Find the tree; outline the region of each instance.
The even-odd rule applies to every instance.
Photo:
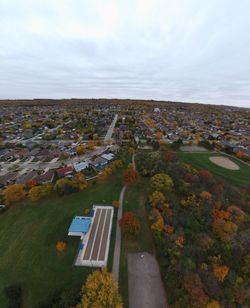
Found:
[[[98,182],[103,182],[107,179],[108,175],[105,169],[103,170],[98,174],[97,179]]]
[[[86,151],[85,146],[84,145],[80,145],[76,147],[76,151],[78,155],[84,155]]]
[[[213,272],[215,276],[219,282],[224,282],[225,279],[229,272],[229,268],[226,266],[222,265],[214,264]]]
[[[139,232],[140,228],[140,224],[139,220],[138,220],[133,212],[125,212],[122,217],[119,221],[119,224],[122,231],[123,232],[127,234],[131,234],[133,235]]]
[[[164,155],[164,160],[168,163],[173,161],[174,160],[174,156],[172,152],[168,151],[166,151]]]
[[[12,184],[14,185],[10,185],[3,191],[5,201],[7,205],[11,204],[12,203],[20,201],[24,199],[25,199],[26,195],[25,188],[24,190],[24,185],[20,184]]]
[[[66,246],[66,243],[62,241],[58,241],[60,242],[57,242],[56,247],[57,251],[61,252],[65,250]]]
[[[123,175],[123,181],[125,185],[131,186],[135,185],[138,181],[139,177],[138,172],[130,168],[126,170]]]
[[[57,180],[56,185],[55,183],[54,189],[58,194],[58,195],[62,196],[62,195],[71,193],[76,189],[73,185],[71,180],[67,178],[64,178]]]
[[[87,188],[88,184],[88,183],[84,175],[80,172],[79,172],[75,174],[72,180],[72,185],[77,189],[80,191],[82,191]]]
[[[160,191],[171,192],[173,189],[173,181],[171,177],[166,174],[162,173],[161,173],[153,176],[150,181],[152,191],[153,190]]]
[[[131,157],[135,152],[134,148],[130,147],[128,149],[128,153]]]
[[[120,203],[119,200],[113,200],[112,205],[114,208],[119,208]]]
[[[77,306],[77,308],[97,308],[102,307],[119,308],[123,308],[122,299],[118,291],[118,287],[117,283],[113,279],[112,274],[108,272],[104,267],[99,271],[95,271],[87,276],[86,282],[81,291],[81,302]]]
[[[208,296],[206,294],[203,289],[203,285],[199,276],[197,275],[199,274],[189,274],[185,276],[184,281],[184,287],[188,294],[193,304],[194,302],[195,306],[196,307],[205,307],[209,300]]]
[[[219,302],[215,300],[213,300],[209,302],[206,306],[206,308],[221,308],[221,306]]]
[[[161,206],[159,207],[163,206],[166,201],[166,198],[163,193],[158,191],[154,191],[151,195],[150,200],[153,207],[154,207]]]
[[[91,152],[92,151],[95,149],[95,145],[93,141],[94,140],[89,140],[88,143],[88,148]]]
[[[201,180],[205,181],[203,182],[208,182],[213,178],[213,174],[209,171],[205,169],[203,169],[199,171],[198,174]]]
[[[238,228],[236,224],[230,221],[227,221],[223,219],[215,219],[212,225],[214,233],[216,233],[222,241],[230,241],[236,232],[237,232]]]
[[[161,232],[163,230],[164,226],[164,221],[162,216],[160,215],[158,215],[155,222],[151,225],[151,229],[155,231]]]
[[[46,197],[48,195],[52,192],[52,185],[46,184],[44,185],[33,186],[29,191],[28,196],[28,198],[32,201],[37,201],[41,199],[42,197]]]
[[[211,193],[207,192],[208,191],[204,191],[200,193],[200,196],[202,200],[207,201],[211,201],[212,197]]]

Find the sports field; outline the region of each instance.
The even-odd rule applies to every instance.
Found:
[[[120,170],[118,174],[110,177],[108,181],[102,184],[98,184],[91,186],[81,193],[75,193],[71,195],[59,198],[55,196],[43,201],[35,203],[28,202],[22,205],[17,205],[0,215],[0,307],[8,307],[3,292],[4,287],[14,284],[21,284],[23,291],[23,297],[24,307],[47,307],[52,297],[61,296],[62,307],[68,307],[71,299],[76,297],[80,288],[84,282],[87,274],[94,269],[83,267],[77,267],[73,266],[79,247],[79,237],[68,237],[67,232],[72,219],[76,215],[83,215],[86,208],[91,208],[93,204],[111,204],[113,200],[117,200],[122,186],[121,175]],[[66,250],[63,252],[57,252],[55,246],[58,241],[66,241]],[[111,238],[108,267],[112,261],[114,235],[112,233]],[[112,232],[116,230],[112,226]],[[113,224],[115,226],[115,218]]]
[[[179,152],[175,155],[183,162],[191,164],[194,167],[198,169],[206,169],[210,171],[215,175],[221,177],[226,181],[234,185],[239,187],[243,187],[250,186],[250,167],[236,159],[225,155],[216,153],[216,156],[219,156],[229,158],[241,168],[238,170],[230,170],[219,166],[212,162],[209,158],[215,155],[214,153],[193,153]]]

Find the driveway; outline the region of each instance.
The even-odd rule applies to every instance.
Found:
[[[168,307],[167,302],[165,290],[162,283],[158,263],[154,256],[146,252],[140,253],[128,253],[128,275],[129,297],[129,308],[136,308],[140,307],[147,308],[164,308]]]

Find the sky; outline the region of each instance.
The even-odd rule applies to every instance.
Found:
[[[0,99],[24,98],[121,98],[166,100],[220,104],[250,107],[250,0],[211,0],[207,1],[195,0],[0,0]]]

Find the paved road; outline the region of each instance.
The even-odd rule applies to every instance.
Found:
[[[116,114],[110,126],[104,139],[104,142],[110,140],[112,137],[113,132],[118,118],[118,114]]]

